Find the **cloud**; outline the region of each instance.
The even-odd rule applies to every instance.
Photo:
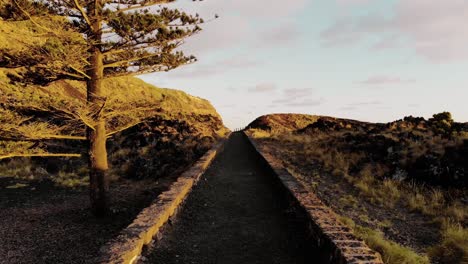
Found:
[[[293,98],[295,99],[287,98],[283,98],[274,100],[269,106],[270,107],[276,107],[280,106],[295,107],[314,106],[318,106],[323,104],[324,102],[325,104],[325,99],[321,97],[316,99],[312,98]]]
[[[415,82],[415,80],[407,79],[403,79],[399,77],[385,76],[374,76],[370,77],[366,80],[358,82],[361,84],[368,85],[379,85],[398,84],[411,83]]]
[[[290,88],[284,90],[284,95],[288,97],[300,97],[309,96],[313,93],[313,89],[309,88]]]
[[[420,54],[432,61],[439,62],[468,59],[468,26],[468,1],[464,0],[436,1],[418,0],[408,0],[404,1],[400,1],[397,6],[397,15],[394,24],[397,29],[411,39],[412,44],[418,54]]]
[[[309,88],[286,88],[288,89],[284,89],[282,93],[282,97],[274,100],[273,99],[272,104],[277,105],[277,104],[284,105],[288,105],[293,104],[298,101],[302,99],[303,100],[313,94],[313,89]]]
[[[261,83],[254,86],[255,87],[250,87],[248,90],[249,92],[260,93],[272,92],[276,90],[277,88],[277,86],[273,83]]]
[[[377,105],[381,105],[382,103],[381,101],[377,100],[373,100],[369,101],[366,101],[356,102],[349,105],[360,106],[364,106]]]
[[[286,17],[291,14],[299,11],[307,4],[308,0],[289,0],[286,2],[282,0],[258,0],[254,1],[250,0],[236,0],[232,1],[216,1],[221,2],[226,5],[226,10],[232,10],[236,11],[245,16],[254,17],[264,17],[271,18]]]
[[[318,106],[323,104],[324,102],[325,104],[325,99],[323,98],[320,98],[316,99],[304,99],[297,101],[292,102],[284,104],[285,106],[294,107],[313,106]]]
[[[337,3],[341,5],[361,5],[366,4],[372,1],[373,0],[336,0]]]
[[[262,64],[261,62],[252,59],[246,56],[235,56],[230,58],[224,59],[207,64],[197,64],[196,67],[182,67],[176,70],[170,72],[167,74],[171,77],[180,78],[203,78],[216,75],[235,70],[252,68]]]
[[[269,107],[284,106],[292,107],[313,106],[317,106],[323,104],[326,100],[322,97],[317,98],[313,93],[313,89],[309,88],[289,88],[284,90],[283,89],[282,97],[277,99],[273,100],[271,106]]]
[[[280,24],[274,27],[268,29],[258,34],[258,41],[257,45],[260,49],[266,47],[271,48],[285,46],[289,47],[297,41],[301,35],[301,33],[294,24],[290,22],[285,22],[287,23]]]
[[[203,30],[199,33],[188,40],[181,48],[185,52],[189,54],[202,55],[206,53],[210,53],[217,50],[243,46],[245,42],[245,39],[249,39],[253,37],[255,33],[248,19],[239,16],[227,15],[202,26]]]
[[[362,107],[371,106],[375,107],[378,106],[382,106],[383,104],[381,101],[377,100],[372,100],[368,101],[363,101],[350,103],[338,109],[348,111],[356,110]]]
[[[354,43],[362,39],[362,33],[358,32],[354,32],[354,25],[349,21],[353,18],[346,18],[342,18],[335,22],[325,30],[320,33],[320,38],[322,42],[323,46],[328,46],[326,47],[341,45],[348,45]]]
[[[367,101],[361,101],[350,103],[338,109],[343,110],[349,111],[356,110],[362,107],[375,107],[379,106],[381,109],[383,104],[381,101],[377,100],[371,100]]]
[[[376,36],[380,38],[372,48],[379,50],[390,49],[404,46],[413,50],[420,56],[437,63],[464,60],[468,59],[468,19],[468,1],[464,0],[436,1],[420,0],[398,0],[395,5],[394,14],[389,17],[378,11],[370,11],[369,15],[361,16],[353,15],[349,8],[349,13],[344,15],[322,32],[320,36],[324,45],[347,45],[361,41],[369,37],[375,38]]]
[[[401,38],[399,38],[399,36],[395,34],[391,35],[383,37],[376,42],[371,48],[374,50],[381,51],[389,49],[393,49],[402,47],[403,46],[403,42]]]
[[[285,19],[290,20],[291,16],[305,7],[310,0],[290,0],[286,3],[280,0],[233,0],[231,1],[204,1],[193,3],[190,1],[177,1],[169,6],[176,8],[180,8],[188,13],[194,14],[197,13],[208,20],[218,14],[219,18],[202,25],[203,30],[197,35],[191,38],[181,49],[195,55],[201,54],[221,49],[244,46],[256,46],[256,42],[267,43],[261,40],[275,39],[278,40],[282,32],[286,40],[291,39],[295,37],[294,25],[289,22],[285,25],[281,26]],[[268,25],[260,32],[259,24]],[[270,44],[276,44],[273,40]],[[291,30],[287,33],[285,29]]]

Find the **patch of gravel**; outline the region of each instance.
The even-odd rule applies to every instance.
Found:
[[[98,219],[90,214],[88,192],[87,188],[72,189],[56,187],[51,181],[33,182],[4,177],[0,177],[0,263],[94,263],[94,259],[98,256],[100,247],[131,223],[138,213],[170,185],[173,179],[169,178],[157,182],[148,180],[142,181],[136,181],[120,180],[111,184],[110,196],[112,200],[113,214],[109,217]]]

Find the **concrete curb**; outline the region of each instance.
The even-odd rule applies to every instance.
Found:
[[[214,159],[222,150],[227,139],[224,139],[211,149],[190,168],[181,175],[171,186],[168,190],[160,194],[156,200],[148,207],[142,210],[134,221],[125,229],[120,232],[119,236],[107,243],[100,249],[101,255],[96,263],[129,264],[134,263],[140,255],[145,245],[150,244],[154,237],[159,238],[160,231],[164,226],[177,211],[187,196]]]
[[[282,188],[286,190],[290,199],[303,211],[308,219],[308,227],[316,247],[327,259],[323,260],[327,263],[337,263],[342,264],[346,263],[375,264],[382,264],[383,262],[379,253],[375,252],[367,246],[365,242],[355,236],[350,229],[340,222],[334,212],[328,207],[313,193],[307,191],[301,183],[284,168],[281,162],[267,153],[263,153],[252,139],[244,132],[245,136],[259,155],[261,160],[271,171],[278,179]]]

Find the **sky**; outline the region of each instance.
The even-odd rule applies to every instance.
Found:
[[[387,122],[397,120],[409,115],[428,117],[437,112],[450,111],[456,121],[468,122],[468,0],[243,0],[206,0],[199,2],[180,0],[168,7],[180,8],[190,13],[198,13],[207,20],[202,32],[188,39],[181,49],[186,53],[195,55],[198,59],[197,63],[181,67],[169,72],[147,74],[139,77],[145,81],[159,87],[174,88],[209,100],[221,115],[226,126],[232,129],[243,127],[259,116],[271,113],[301,113],[323,115],[377,122]],[[218,19],[212,19],[216,14],[220,15]]]

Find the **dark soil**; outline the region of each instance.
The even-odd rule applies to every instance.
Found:
[[[88,192],[86,188],[74,189],[56,187],[53,183],[48,181],[34,182],[2,177],[0,181],[0,263],[95,263],[94,259],[98,256],[100,247],[110,239],[116,236],[120,230],[130,224],[142,208],[146,207],[159,193],[166,189],[171,180],[167,178],[164,182],[146,181],[127,181],[121,180],[112,184],[111,195],[113,202],[113,215],[99,220],[90,214]],[[10,188],[19,183],[25,184],[25,187],[17,188]]]
[[[256,161],[256,157],[249,144],[239,133],[235,133],[226,145],[225,150],[215,161],[189,196],[173,227],[167,229],[162,238],[140,261],[144,263],[198,263],[202,264],[219,263],[312,263],[309,254],[305,234],[297,221],[288,210],[288,206],[273,186],[268,174]]]

